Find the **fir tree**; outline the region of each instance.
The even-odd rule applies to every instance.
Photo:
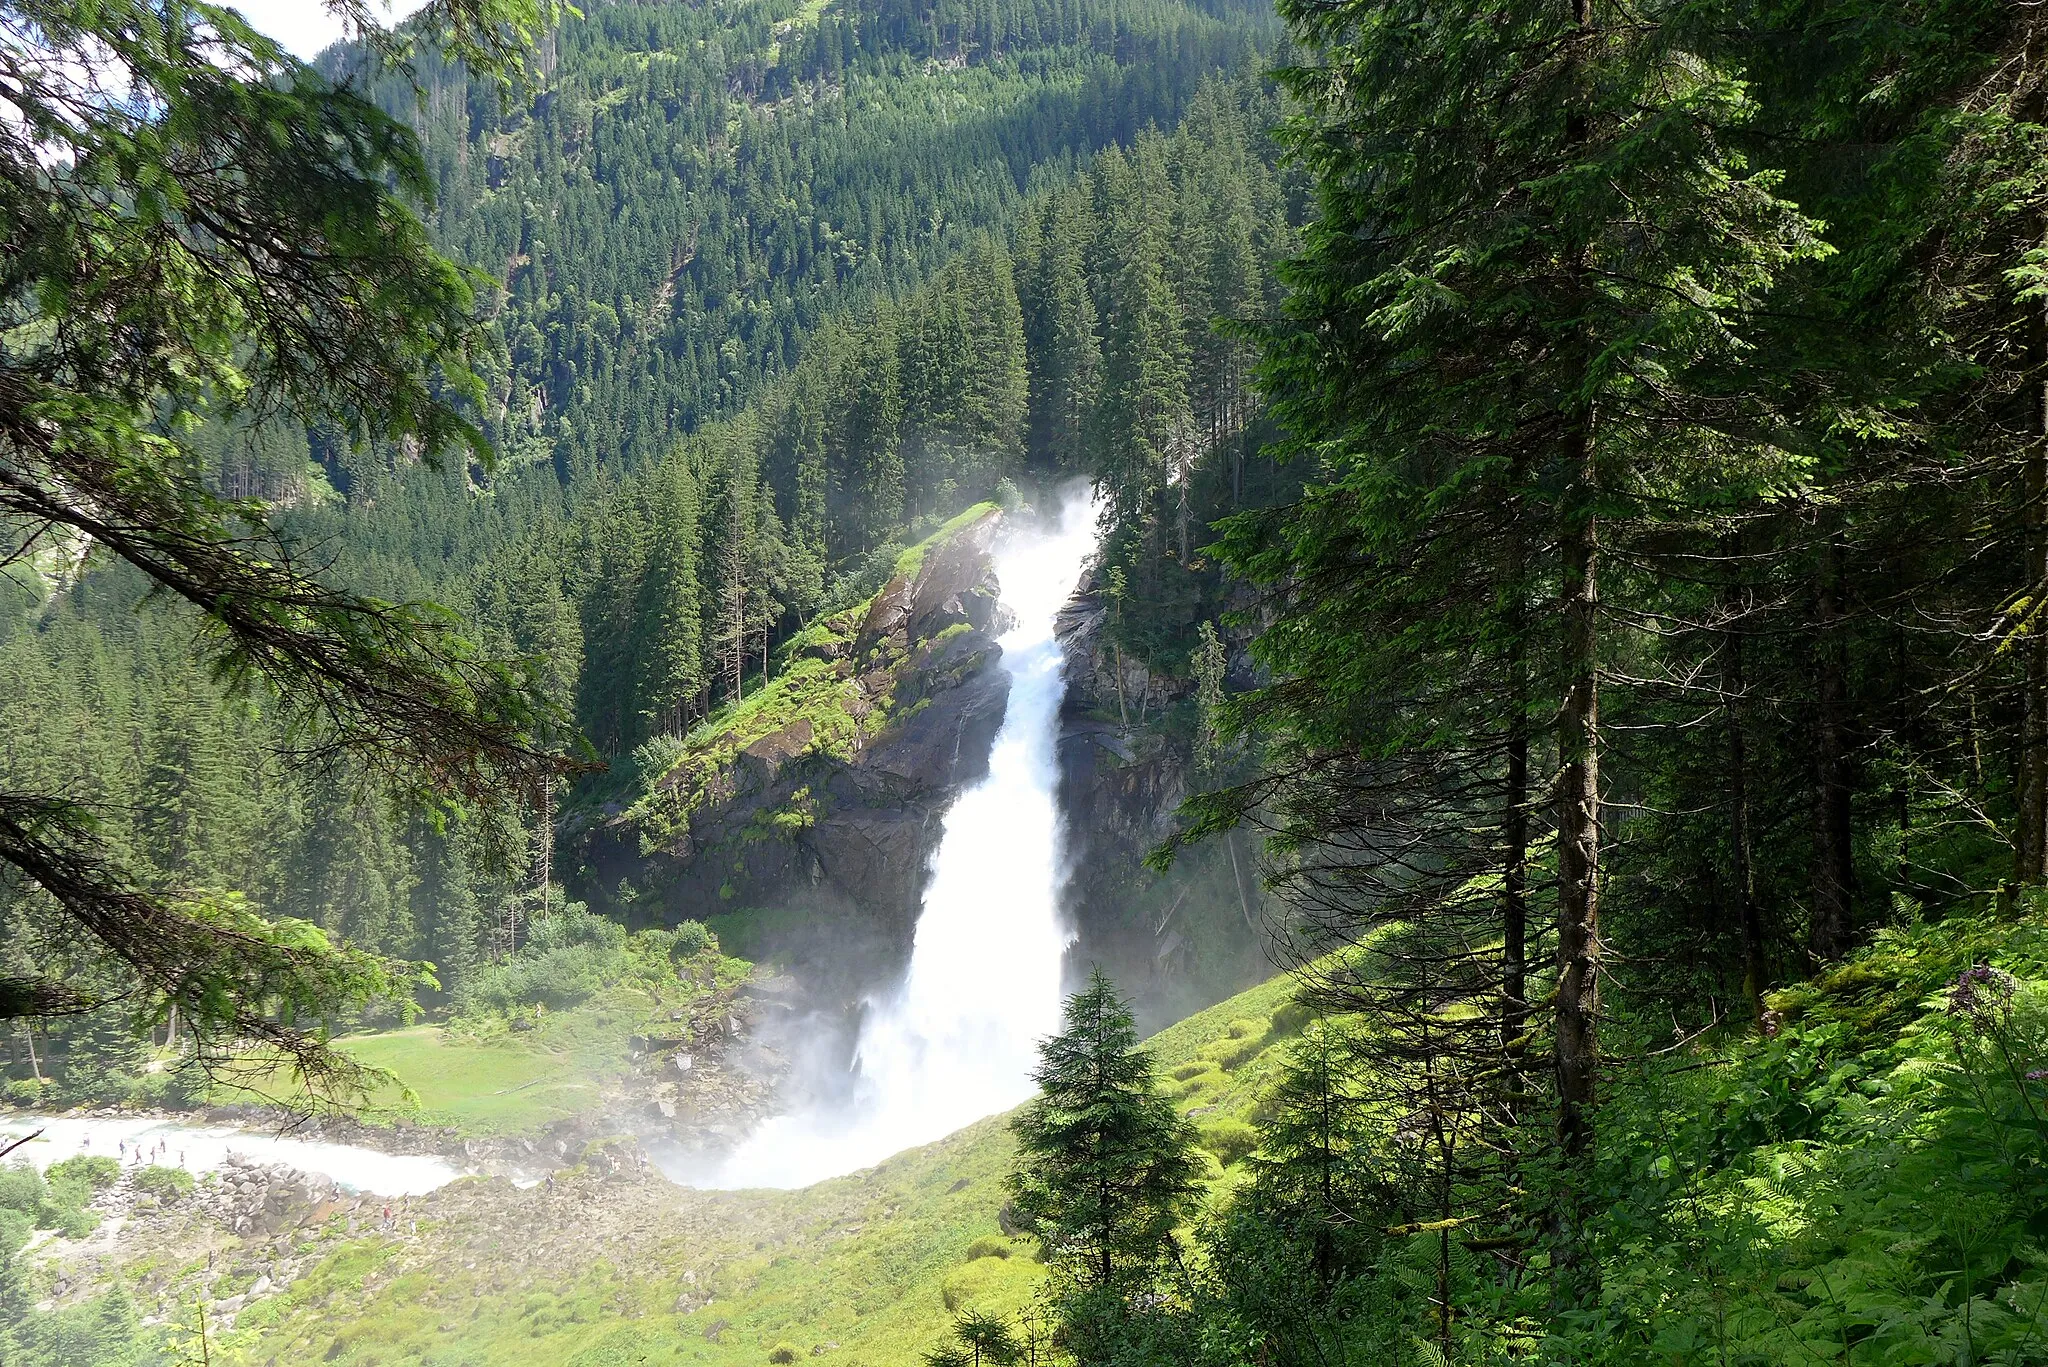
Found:
[[[1086,190],[1078,187],[1058,194],[1024,231],[1026,247],[1020,254],[1020,279],[1029,363],[1028,390],[1028,448],[1033,461],[1060,468],[1071,467],[1080,455],[1099,391],[1102,358],[1095,306],[1089,290],[1088,267],[1094,227]]]
[[[1066,1003],[1062,1030],[1044,1042],[1034,1079],[1042,1091],[1012,1122],[1024,1159],[1007,1183],[1017,1206],[1059,1274],[1081,1292],[1137,1296],[1175,1255],[1175,1230],[1191,1212],[1199,1187],[1192,1129],[1155,1090],[1150,1054],[1136,1047],[1134,1019],[1099,968],[1087,988]]]

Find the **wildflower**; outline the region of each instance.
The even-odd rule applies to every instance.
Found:
[[[2016,990],[2016,980],[2010,975],[1987,964],[1980,963],[1959,974],[1949,990],[1948,1014],[1981,1028],[1998,1024],[2007,1013]]]

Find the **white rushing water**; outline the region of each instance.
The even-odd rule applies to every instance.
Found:
[[[1001,596],[1017,625],[998,639],[1011,688],[985,779],[961,794],[948,813],[931,864],[907,975],[894,991],[870,999],[854,1057],[858,1077],[846,1103],[773,1118],[755,1130],[709,1179],[691,1178],[693,1184],[720,1187],[797,1187],[853,1171],[1016,1105],[1030,1096],[1038,1042],[1059,1026],[1063,955],[1073,936],[1059,905],[1066,872],[1056,793],[1056,736],[1065,680],[1054,625],[1096,543],[1096,511],[1086,491],[1075,489],[1050,528],[1014,528],[995,549]]]
[[[13,1150],[3,1162],[27,1162],[38,1169],[81,1153],[114,1158],[127,1164],[178,1167],[197,1174],[216,1170],[231,1153],[268,1165],[282,1165],[328,1177],[347,1190],[382,1196],[418,1195],[437,1189],[462,1174],[439,1157],[391,1154],[357,1146],[144,1116],[98,1117],[26,1115],[0,1119],[0,1149],[26,1135],[41,1131],[41,1136]]]

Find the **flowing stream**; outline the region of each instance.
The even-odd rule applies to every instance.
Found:
[[[931,864],[907,975],[893,991],[870,998],[853,1060],[858,1076],[846,1101],[765,1121],[710,1177],[688,1176],[693,1186],[794,1188],[865,1167],[1028,1099],[1038,1043],[1060,1022],[1062,961],[1073,935],[1059,907],[1066,871],[1056,793],[1058,716],[1065,686],[1054,624],[1096,543],[1096,509],[1086,491],[1071,490],[1051,526],[1013,528],[995,550],[1002,600],[1017,624],[998,639],[1011,690],[985,778],[961,794],[948,813]]]
[[[435,1156],[389,1154],[364,1147],[144,1116],[93,1117],[15,1115],[0,1121],[0,1149],[24,1136],[41,1130],[40,1137],[20,1146],[0,1162],[26,1161],[38,1169],[81,1153],[114,1158],[132,1166],[146,1164],[181,1168],[196,1174],[218,1169],[231,1153],[269,1165],[281,1165],[326,1176],[347,1190],[383,1196],[419,1195],[435,1189],[462,1175],[458,1168]]]

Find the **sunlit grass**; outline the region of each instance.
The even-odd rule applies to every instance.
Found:
[[[366,1118],[455,1127],[470,1135],[493,1136],[530,1131],[599,1106],[605,1087],[631,1068],[627,1039],[644,1021],[652,1001],[639,992],[617,991],[573,1009],[537,1015],[529,1029],[478,1032],[437,1024],[344,1037],[336,1043],[350,1058],[391,1075],[397,1081],[373,1094],[364,1110]],[[216,1088],[215,1101],[261,1100],[297,1104],[303,1096],[283,1073]]]

